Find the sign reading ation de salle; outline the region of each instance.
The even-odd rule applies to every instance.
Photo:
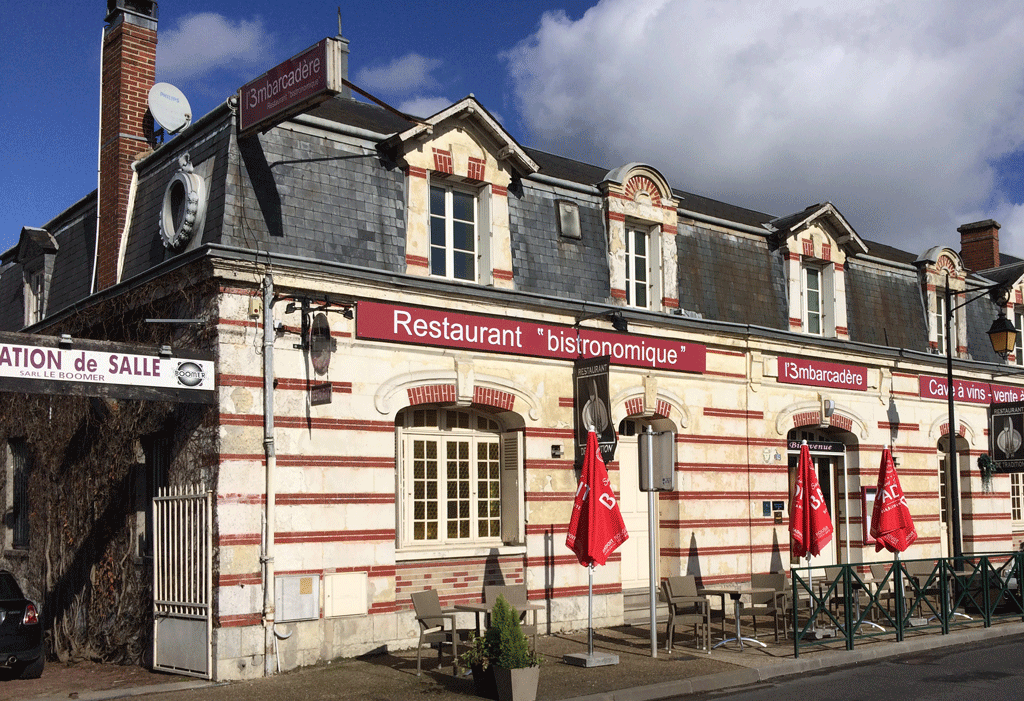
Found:
[[[325,38],[315,45],[282,63],[242,87],[239,92],[239,133],[244,136],[260,129],[264,130],[285,118],[328,98],[341,91],[340,60],[340,45],[337,39]]]
[[[611,364],[683,372],[704,373],[706,366],[706,347],[698,344],[684,343],[664,338],[580,329],[578,348],[576,329],[565,326],[528,322],[506,318],[363,301],[357,304],[356,337],[365,339],[511,354],[525,356],[574,360],[581,355],[585,357],[611,356]]]
[[[0,333],[0,391],[136,398],[176,398],[183,401],[212,401],[216,399],[215,370],[212,357],[205,353],[186,353],[173,357],[157,355],[156,349],[78,339],[74,341],[75,347],[60,347],[56,338],[26,334]]]

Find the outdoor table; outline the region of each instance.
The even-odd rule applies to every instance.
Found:
[[[718,587],[705,587],[698,590],[699,595],[716,595],[721,597],[723,605],[723,619],[724,617],[724,604],[725,596],[729,596],[733,600],[736,632],[735,638],[726,638],[714,645],[713,649],[730,642],[737,642],[742,651],[744,640],[767,648],[766,644],[754,638],[742,637],[740,621],[742,606],[740,600],[743,595],[766,593],[775,594],[777,589],[769,587],[755,587],[748,584],[738,584]]]
[[[454,604],[455,611],[468,612],[472,612],[476,614],[476,623],[478,635],[483,635],[483,616],[490,613],[493,608],[493,604],[479,603]],[[519,612],[532,611],[533,619],[532,624],[536,626],[537,611],[545,608],[545,604],[534,602],[525,602],[527,603],[509,604]]]

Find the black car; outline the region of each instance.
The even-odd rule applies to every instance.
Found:
[[[45,660],[43,640],[43,629],[37,605],[26,598],[12,573],[5,570],[0,570],[0,669],[24,679],[40,677],[44,668]]]

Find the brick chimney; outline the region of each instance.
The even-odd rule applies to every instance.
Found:
[[[957,230],[961,235],[961,256],[965,267],[972,271],[979,271],[994,268],[1000,266],[999,235],[1000,224],[994,220],[988,219],[959,226]]]
[[[99,209],[94,290],[99,291],[117,283],[117,263],[121,236],[125,223],[132,172],[131,167],[137,155],[148,147],[143,124],[147,109],[148,93],[155,81],[158,9],[157,2],[150,0],[108,0],[102,52],[99,176]]]

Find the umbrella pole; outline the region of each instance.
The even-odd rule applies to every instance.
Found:
[[[592,563],[588,568],[589,577],[588,590],[588,650],[587,654],[579,653],[567,654],[563,656],[563,661],[568,664],[581,667],[593,667],[619,664],[619,656],[609,653],[594,654],[592,605],[593,597],[593,579],[594,567]]]
[[[593,645],[593,623],[592,614],[593,592],[593,581],[594,565],[590,564],[588,568],[589,577],[588,586],[588,655],[592,657],[594,652]]]
[[[809,605],[810,609],[809,613],[810,619],[811,631],[815,631],[816,627],[815,606],[813,592],[813,577],[811,569],[811,557],[808,552],[806,556],[806,561],[808,572],[807,582],[809,598]]]

